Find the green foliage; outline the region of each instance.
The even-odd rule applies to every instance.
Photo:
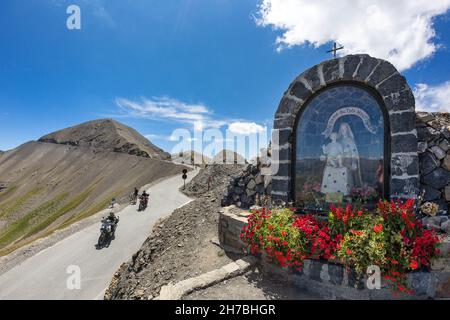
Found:
[[[371,219],[367,219],[365,224],[359,226],[360,231],[352,229],[344,235],[344,237],[338,247],[337,255],[342,261],[346,262],[349,266],[353,266],[358,275],[362,276],[366,271],[368,266],[375,265],[380,266],[386,264],[386,245],[383,231],[378,232],[374,231],[374,226],[381,225],[383,221],[383,217],[372,217]]]

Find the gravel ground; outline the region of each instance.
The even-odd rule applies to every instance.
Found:
[[[194,292],[183,298],[183,300],[281,300],[320,300],[320,297],[312,295],[308,292],[302,291],[292,285],[292,284],[275,279],[270,278],[267,276],[261,277],[256,271],[256,273],[252,271],[244,275],[234,278],[205,289]]]

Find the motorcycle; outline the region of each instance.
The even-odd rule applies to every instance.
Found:
[[[97,243],[98,247],[102,247],[104,245],[114,237],[116,227],[118,222],[118,217],[117,219],[117,223],[114,223],[107,219],[108,218],[103,218],[101,222],[102,222],[100,229],[100,235]]]
[[[138,199],[140,199],[138,211],[143,211],[147,208],[148,204],[148,197],[146,196],[142,196]]]

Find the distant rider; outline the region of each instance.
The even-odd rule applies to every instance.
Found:
[[[136,203],[139,195],[139,190],[136,186],[134,189],[133,196],[133,202]]]

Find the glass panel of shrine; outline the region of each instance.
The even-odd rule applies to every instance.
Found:
[[[359,86],[351,85],[339,85],[326,89],[311,99],[302,112],[298,121],[296,132],[295,187],[295,201],[297,206],[306,209],[321,211],[327,209],[330,204],[363,203],[367,204],[374,203],[384,195],[384,160],[385,129],[383,111],[378,101],[369,90]]]

